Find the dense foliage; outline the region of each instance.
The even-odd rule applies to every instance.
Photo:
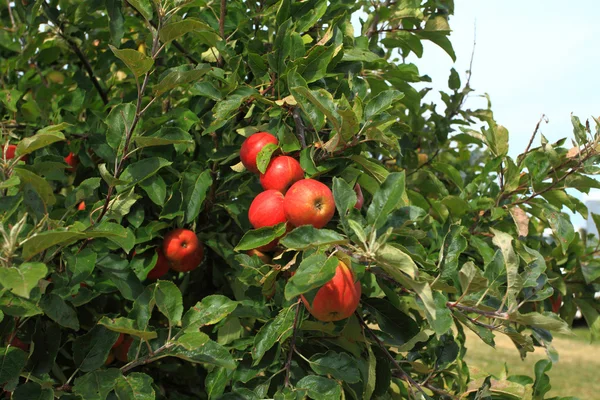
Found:
[[[430,103],[422,83],[431,81],[405,58],[423,53],[423,41],[431,41],[455,58],[449,38],[453,0],[263,0],[259,1],[159,0],[20,0],[0,3],[0,123],[2,151],[0,159],[0,335],[0,383],[13,399],[199,399],[302,399],[389,399],[412,398],[544,399],[551,386],[545,373],[558,358],[550,332],[566,332],[580,309],[596,340],[600,335],[599,302],[594,299],[600,277],[597,239],[578,236],[563,208],[587,216],[587,208],[570,191],[587,192],[600,184],[588,176],[598,173],[598,132],[573,117],[574,143],[549,143],[536,128],[529,145],[516,160],[508,156],[508,130],[495,122],[491,109],[470,110],[462,107],[472,88],[455,70],[449,71],[448,91],[441,93],[445,108]],[[245,251],[266,245],[285,232],[284,224],[252,230],[248,217],[249,204],[262,189],[258,177],[240,164],[239,149],[246,137],[261,130],[274,134],[280,144],[259,152],[258,167],[263,172],[275,150],[298,159],[306,175],[332,188],[337,213],[324,229],[303,226],[290,231],[268,257],[249,256]],[[495,335],[508,335],[523,358],[537,346],[545,348],[549,359],[538,362],[531,377],[474,375],[464,361],[466,329],[493,347]],[[310,296],[333,277],[339,260],[350,266],[361,283],[362,297],[356,313],[340,321],[323,323],[310,316],[298,295]],[[159,259],[164,236],[177,228],[191,229],[204,245],[203,263],[191,272],[171,271],[157,281],[146,278]],[[364,207],[355,210],[357,182],[364,193]],[[361,30],[350,21],[359,12]],[[110,348],[124,338],[129,347]],[[8,144],[18,145],[11,159]]]

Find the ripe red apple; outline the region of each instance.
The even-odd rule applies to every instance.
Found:
[[[64,159],[64,160],[70,167],[66,169],[66,170],[70,172],[74,172],[76,169],[79,163],[79,159],[77,155],[74,155],[71,151]]]
[[[115,358],[114,352],[112,351],[110,351],[104,364],[106,366],[110,365],[114,360]]]
[[[190,230],[179,228],[167,234],[164,239],[163,246],[163,251],[165,256],[169,262],[172,269],[178,272],[187,272],[197,268],[203,259],[204,249],[202,243],[200,243],[195,233]]]
[[[361,287],[360,282],[356,281],[353,271],[347,265],[340,261],[336,269],[334,277],[317,291],[311,305],[304,296],[300,297],[308,310],[316,319],[324,322],[337,321],[347,318],[353,314],[359,303],[361,295]]]
[[[282,193],[276,190],[267,190],[257,195],[252,202],[248,213],[248,217],[250,222],[255,229],[271,226],[274,226],[281,223],[287,222],[283,207],[284,197]],[[262,252],[271,250],[276,247],[278,243],[278,239],[256,249]]]
[[[332,192],[325,184],[312,179],[303,179],[293,184],[288,190],[284,199],[284,211],[288,221],[294,226],[311,225],[317,228],[322,228],[330,221],[334,214],[335,210],[335,204]]]
[[[124,340],[126,334],[122,333],[121,332],[117,339],[115,343],[112,345],[111,349],[114,349],[122,344]]]
[[[22,341],[15,335],[10,342],[11,346],[13,346],[22,350],[26,352],[30,351],[29,350],[30,345],[29,344]]]
[[[278,145],[278,139],[270,133],[264,132],[259,132],[248,137],[241,146],[240,155],[241,160],[246,169],[254,173],[259,173],[257,165],[257,156],[264,146],[271,143]]]
[[[80,202],[77,208],[80,211],[84,211],[86,207],[86,205],[84,201]]]
[[[562,305],[562,296],[559,292],[558,295],[556,297],[552,297],[551,300],[552,312],[556,314],[558,314],[560,313],[560,309]]]
[[[277,190],[284,194],[292,184],[304,178],[304,172],[299,162],[293,158],[288,156],[278,156],[271,160],[264,174],[260,174],[260,181],[264,190]]]
[[[356,194],[357,198],[357,200],[354,206],[354,208],[360,210],[362,207],[364,203],[364,198],[361,187],[360,186],[357,182],[354,187],[354,190]]]
[[[128,361],[128,352],[133,341],[133,337],[127,336],[120,345],[113,350],[114,355],[116,359],[122,362],[127,363]]]
[[[10,160],[14,158],[17,146],[13,144],[10,144],[6,146],[6,160]],[[22,161],[27,161],[28,157],[29,156],[25,155],[20,157]],[[0,159],[4,157],[4,148],[3,150],[1,155],[0,153]]]
[[[147,275],[147,279],[154,280],[158,279],[164,276],[168,271],[170,267],[169,261],[164,254],[162,249],[160,247],[156,249],[158,256],[157,261],[154,267]]]

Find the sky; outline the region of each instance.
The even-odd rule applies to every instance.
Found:
[[[600,117],[600,80],[598,76],[600,53],[598,49],[600,0],[563,1],[559,0],[455,0],[455,14],[450,18],[451,38],[457,58],[456,63],[442,50],[432,43],[424,43],[425,52],[420,60],[415,55],[407,60],[417,65],[421,74],[429,75],[433,80],[427,86],[446,91],[450,68],[455,67],[464,84],[473,48],[474,34],[476,39],[471,85],[476,90],[466,104],[470,108],[486,107],[485,100],[477,96],[486,93],[490,96],[496,121],[509,130],[509,155],[514,157],[523,152],[536,125],[544,113],[549,122],[541,125],[540,132],[551,142],[573,135],[570,119],[571,113],[594,124],[591,116]],[[585,226],[585,220],[579,216],[571,216],[575,227]],[[533,145],[539,145],[539,135]],[[595,212],[600,213],[600,204]],[[585,196],[578,196],[585,202]],[[570,146],[570,138],[565,145]]]

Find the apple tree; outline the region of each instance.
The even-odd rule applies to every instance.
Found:
[[[587,217],[588,209],[574,193],[597,188],[599,124],[574,118],[572,139],[551,143],[542,135],[539,123],[518,158],[508,156],[509,131],[495,120],[491,108],[471,109],[464,105],[471,89],[469,77],[452,68],[440,106],[428,98],[430,77],[420,74],[418,64],[426,42],[433,42],[454,60],[450,34],[453,0],[227,0],[17,0],[0,3],[0,287],[0,380],[5,398],[22,399],[426,399],[544,399],[552,386],[546,373],[559,356],[552,346],[553,334],[568,332],[578,310],[586,320],[596,341],[600,335],[598,239],[576,233],[565,210]],[[467,330],[493,348],[496,336],[508,336],[523,359],[538,347],[548,354],[528,376],[494,377],[471,370],[464,360]]]

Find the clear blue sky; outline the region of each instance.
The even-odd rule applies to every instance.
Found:
[[[564,137],[573,137],[569,114],[574,113],[584,121],[591,116],[600,116],[600,79],[599,74],[600,54],[598,50],[600,34],[600,0],[559,1],[555,0],[455,0],[455,15],[450,18],[451,38],[457,57],[456,65],[441,49],[430,43],[425,43],[425,51],[421,60],[413,57],[409,60],[417,65],[421,73],[429,75],[433,81],[429,86],[439,90],[447,90],[447,82],[450,68],[454,66],[464,80],[471,56],[474,34],[476,29],[476,44],[471,85],[476,91],[467,103],[470,108],[485,107],[485,100],[475,97],[479,94],[488,93],[491,98],[495,119],[510,131],[510,155],[514,157],[524,150],[537,122],[544,113],[550,122],[542,125],[541,132],[552,142]],[[581,217],[575,216],[572,222],[578,227],[585,223]],[[539,145],[539,138],[534,144]]]

